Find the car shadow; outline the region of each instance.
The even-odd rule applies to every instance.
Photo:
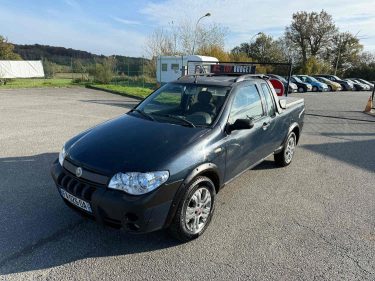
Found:
[[[270,160],[265,160],[258,165],[251,170],[271,170],[269,169],[275,170],[273,169],[281,168],[281,167],[276,165],[275,162],[276,161]]]
[[[321,135],[342,140],[344,141],[332,143],[312,144],[307,144],[300,146],[306,149],[321,154],[360,168],[373,172],[375,172],[375,156],[370,152],[375,146],[375,139],[363,140],[356,140],[351,137],[375,136],[375,134],[369,133],[364,134],[350,133],[325,133]]]
[[[49,171],[51,163],[58,157],[57,153],[43,153],[36,156],[0,158],[0,176],[1,180],[0,189],[1,194],[0,199],[0,224],[2,228],[0,236],[0,274],[8,274],[33,270],[49,268],[88,258],[124,255],[158,250],[179,245],[179,243],[172,239],[163,231],[147,234],[131,235],[115,229],[101,226],[91,220],[82,218],[64,204],[54,184]]]

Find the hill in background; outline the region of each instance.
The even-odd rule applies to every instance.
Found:
[[[71,68],[78,60],[80,64],[87,66],[93,65],[96,63],[101,63],[108,56],[94,54],[89,52],[69,48],[35,44],[33,45],[24,45],[14,44],[14,52],[20,55],[25,60],[47,60],[60,66],[64,72],[75,72]],[[130,76],[137,75],[142,72],[142,65],[148,60],[143,58],[129,57],[115,55],[116,65],[116,72],[121,73],[129,74]]]

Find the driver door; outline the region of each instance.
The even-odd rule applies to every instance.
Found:
[[[254,127],[250,129],[237,130],[233,131],[226,136],[226,164],[225,181],[228,181],[266,156],[265,144],[264,142],[267,132],[264,128],[267,119],[262,102],[261,96],[258,89],[255,84],[248,83],[240,86],[236,89],[232,103],[228,123],[232,124],[238,119],[249,119],[253,121]]]

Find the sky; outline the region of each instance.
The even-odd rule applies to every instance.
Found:
[[[255,33],[262,32],[277,37],[282,35],[286,26],[290,24],[293,13],[297,11],[319,11],[323,9],[333,16],[335,22],[341,31],[349,31],[358,36],[367,51],[375,53],[375,0],[317,0],[313,1],[269,0],[152,0],[124,0],[120,1],[108,0],[97,1],[91,0],[0,0],[0,34],[8,38],[10,42],[21,44],[40,44],[72,48],[105,55],[146,56],[145,47],[145,41],[155,28],[171,28],[172,23],[188,19],[195,24],[196,20],[209,11],[212,15],[199,22],[203,25],[217,23],[227,28],[228,32],[225,42],[225,48],[229,50],[243,42],[248,42]]]

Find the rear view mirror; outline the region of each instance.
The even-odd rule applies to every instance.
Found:
[[[253,120],[247,119],[237,119],[233,124],[229,124],[227,127],[227,132],[230,133],[233,131],[238,130],[250,129],[254,127],[254,123]]]
[[[287,103],[285,99],[280,99],[279,102],[279,104],[282,109],[286,109],[286,107]]]

